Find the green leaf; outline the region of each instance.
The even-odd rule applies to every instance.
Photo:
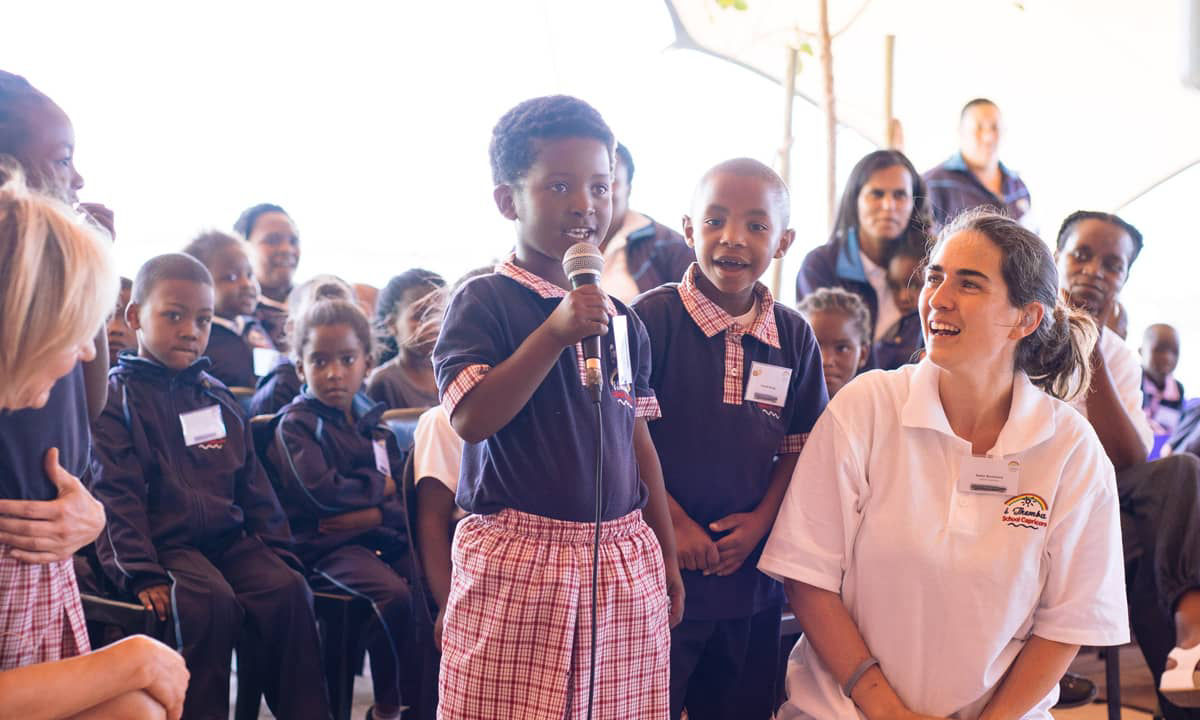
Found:
[[[728,10],[731,9],[740,11],[744,11],[748,9],[748,6],[746,0],[716,0],[717,5],[722,9]]]
[[[814,53],[812,46],[809,42],[803,42],[796,50],[801,54],[806,54],[812,56]]]

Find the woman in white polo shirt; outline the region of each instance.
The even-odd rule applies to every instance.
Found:
[[[1060,303],[1054,262],[1042,240],[1004,216],[973,212],[948,225],[931,251],[919,308],[929,356],[917,365],[860,376],[833,399],[810,436],[758,567],[785,582],[790,604],[806,632],[788,661],[788,701],[778,717],[856,720],[860,718],[1049,718],[1059,681],[1080,645],[1112,646],[1128,639],[1115,473],[1090,425],[1062,400],[1087,387],[1089,354],[1097,336],[1093,323]]]

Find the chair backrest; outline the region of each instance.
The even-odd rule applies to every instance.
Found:
[[[400,449],[407,452],[412,446],[416,427],[420,416],[429,408],[403,408],[388,410],[383,414],[382,419],[395,436]]]
[[[277,416],[265,414],[255,416],[250,419],[250,426],[255,452],[264,467],[273,486],[278,489],[279,485],[277,469],[269,462],[268,451],[274,439]]]
[[[232,386],[228,388],[238,401],[246,415],[250,416],[250,408],[251,402],[256,391],[253,387]]]

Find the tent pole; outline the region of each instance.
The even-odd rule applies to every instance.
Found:
[[[884,119],[883,146],[889,149],[895,149],[895,134],[893,130],[894,115],[893,100],[894,59],[895,35],[889,34],[884,37],[884,110],[883,115]]]
[[[819,0],[819,26],[820,58],[823,71],[823,106],[826,122],[826,197],[828,226],[832,228],[836,207],[836,140],[837,122],[835,106],[832,49],[832,40],[829,27],[828,0]]]
[[[790,158],[793,141],[793,115],[798,58],[799,51],[795,48],[789,47],[787,51],[786,70],[783,83],[785,92],[783,141],[779,149],[778,166],[779,173],[784,182],[790,185]],[[782,259],[774,259],[772,263],[771,278],[771,290],[774,297],[779,298],[782,284]]]

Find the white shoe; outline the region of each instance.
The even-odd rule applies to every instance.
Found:
[[[1200,690],[1195,681],[1194,675],[1200,662],[1200,644],[1190,648],[1175,647],[1168,655],[1168,660],[1174,660],[1176,665],[1163,673],[1158,690],[1172,703],[1181,707],[1200,707]]]

